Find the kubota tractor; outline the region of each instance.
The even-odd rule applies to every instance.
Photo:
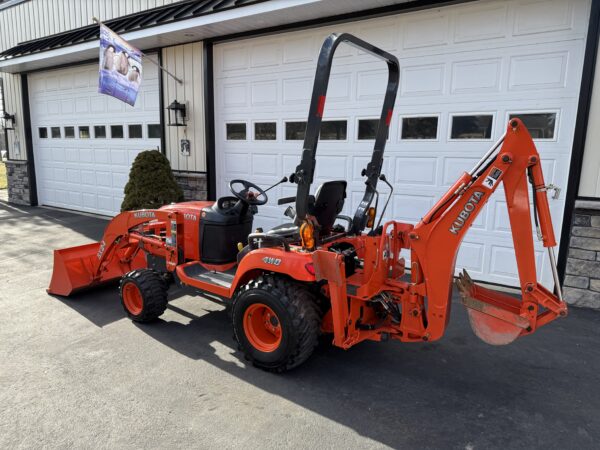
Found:
[[[332,35],[325,40],[319,56],[301,160],[289,181],[297,185],[297,196],[279,199],[279,204],[296,203],[285,212],[294,222],[266,231],[253,231],[253,217],[259,207],[267,202],[267,191],[247,180],[232,180],[230,186],[232,195],[213,201],[196,201],[173,204],[154,210],[143,210],[120,213],[108,224],[101,242],[55,251],[54,270],[48,293],[67,296],[76,290],[120,278],[120,295],[123,307],[132,321],[147,322],[158,318],[166,310],[168,286],[173,282],[209,299],[230,305],[235,336],[242,351],[255,365],[268,370],[283,371],[299,365],[311,355],[320,333],[331,333],[333,344],[346,349],[364,340],[435,341],[443,336],[448,320],[457,251],[466,232],[500,183],[504,187],[518,266],[521,294],[520,299],[475,285],[464,271],[456,281],[476,334],[490,344],[506,344],[567,313],[567,306],[562,302],[553,249],[556,245],[539,155],[525,125],[518,119],[510,120],[506,132],[471,170],[463,174],[417,225],[393,221],[381,224],[387,202],[381,212],[377,211],[378,180],[390,185],[381,171],[383,154],[399,82],[399,65],[396,57],[349,34]],[[311,195],[317,145],[334,51],[343,41],[387,62],[389,77],[371,160],[361,174],[366,178],[364,196],[353,217],[340,216],[346,196],[346,180],[325,182]],[[556,294],[537,283],[528,184],[532,188],[533,212],[539,237],[548,250]],[[410,276],[400,253],[403,248],[410,252]]]

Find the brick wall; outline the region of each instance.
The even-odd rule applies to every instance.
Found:
[[[600,201],[577,201],[571,231],[568,256],[563,290],[565,299],[569,304],[600,309]]]
[[[29,177],[27,161],[13,161],[9,160],[4,163],[6,164],[8,188],[8,202],[21,205],[30,205],[30,192]]]
[[[184,194],[184,198],[186,201],[193,200],[207,200],[207,181],[206,174],[181,172],[173,171],[176,181],[183,190]]]

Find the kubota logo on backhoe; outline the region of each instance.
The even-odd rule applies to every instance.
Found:
[[[484,195],[483,191],[475,191],[464,206],[463,209],[455,220],[450,226],[449,231],[453,234],[458,234],[463,227],[466,221],[470,216]]]

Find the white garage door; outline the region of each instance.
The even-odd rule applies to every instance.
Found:
[[[302,125],[306,118],[318,51],[325,36],[332,32],[350,32],[399,56],[401,67],[401,82],[391,127],[383,171],[396,187],[386,217],[416,223],[464,170],[468,170],[503,132],[510,115],[525,113],[543,159],[546,181],[565,187],[567,181],[589,11],[589,1],[526,1],[484,1],[317,29],[220,44],[215,49],[216,119],[218,195],[227,195],[227,182],[233,178],[248,178],[264,187],[293,172],[301,154]],[[333,179],[347,179],[350,185],[344,213],[352,215],[364,193],[364,180],[360,174],[370,157],[373,119],[379,116],[386,80],[386,66],[353,48],[341,45],[335,58],[324,117],[327,124],[318,148],[316,184]],[[474,278],[509,285],[517,285],[517,271],[504,196],[501,192],[492,199],[467,234],[456,265],[468,269]],[[284,221],[283,208],[276,205],[276,198],[295,194],[294,184],[270,191],[271,200],[256,219],[259,226],[271,227]],[[550,285],[551,276],[542,246],[536,246],[541,279]],[[564,199],[550,200],[555,229],[561,230]],[[380,184],[384,199],[388,188]]]
[[[113,215],[119,212],[131,163],[140,151],[159,148],[160,141],[158,76],[155,67],[149,65],[144,72],[144,80],[134,108],[114,98],[98,93],[98,66],[94,64],[70,68],[29,74],[30,105],[38,197],[39,204],[107,215]]]

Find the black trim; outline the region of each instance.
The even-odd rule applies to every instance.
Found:
[[[207,175],[207,172],[205,171],[196,171],[184,170],[172,169],[173,173],[193,174],[202,174]]]
[[[479,0],[415,0],[404,3],[352,12],[334,16],[323,17],[287,24],[280,25],[259,29],[219,36],[210,38],[212,42],[217,43],[244,38],[270,35],[280,33],[286,31],[299,31],[323,26],[369,19],[416,11],[449,6],[477,1]]]
[[[27,74],[21,74],[21,85],[23,117],[27,162],[29,183],[30,201],[31,206],[38,206],[37,186],[32,138],[32,133],[29,98],[28,83],[28,78]]]
[[[4,79],[0,77],[0,95],[2,98],[1,110],[3,113],[6,112],[5,105],[5,95],[6,93],[4,89]],[[6,153],[6,159],[10,161],[10,153],[8,135],[8,131],[5,129],[3,130],[5,143]]]
[[[122,34],[199,17],[260,3],[268,0],[183,0],[158,7],[144,10],[131,14],[107,20],[105,24],[118,34]],[[0,60],[39,53],[44,51],[72,46],[81,43],[93,41],[99,39],[99,27],[96,23],[83,27],[20,43],[15,46],[0,53]]]
[[[589,118],[594,77],[595,73],[600,27],[600,0],[592,0],[586,44],[577,113],[566,195],[557,265],[561,284],[564,280],[573,214],[581,177],[582,165]]]
[[[204,41],[203,46],[204,103],[205,119],[206,168],[207,178],[207,200],[216,200],[216,160],[215,137],[214,100],[214,73],[213,50],[213,41]]]
[[[161,130],[160,144],[161,146],[161,153],[166,156],[166,133],[164,117],[164,89],[163,72],[159,68],[159,123]],[[161,67],[163,66],[163,50],[159,48],[158,53],[158,62]]]
[[[587,201],[595,201],[600,202],[600,197],[581,196],[577,196],[576,201],[578,200]]]

